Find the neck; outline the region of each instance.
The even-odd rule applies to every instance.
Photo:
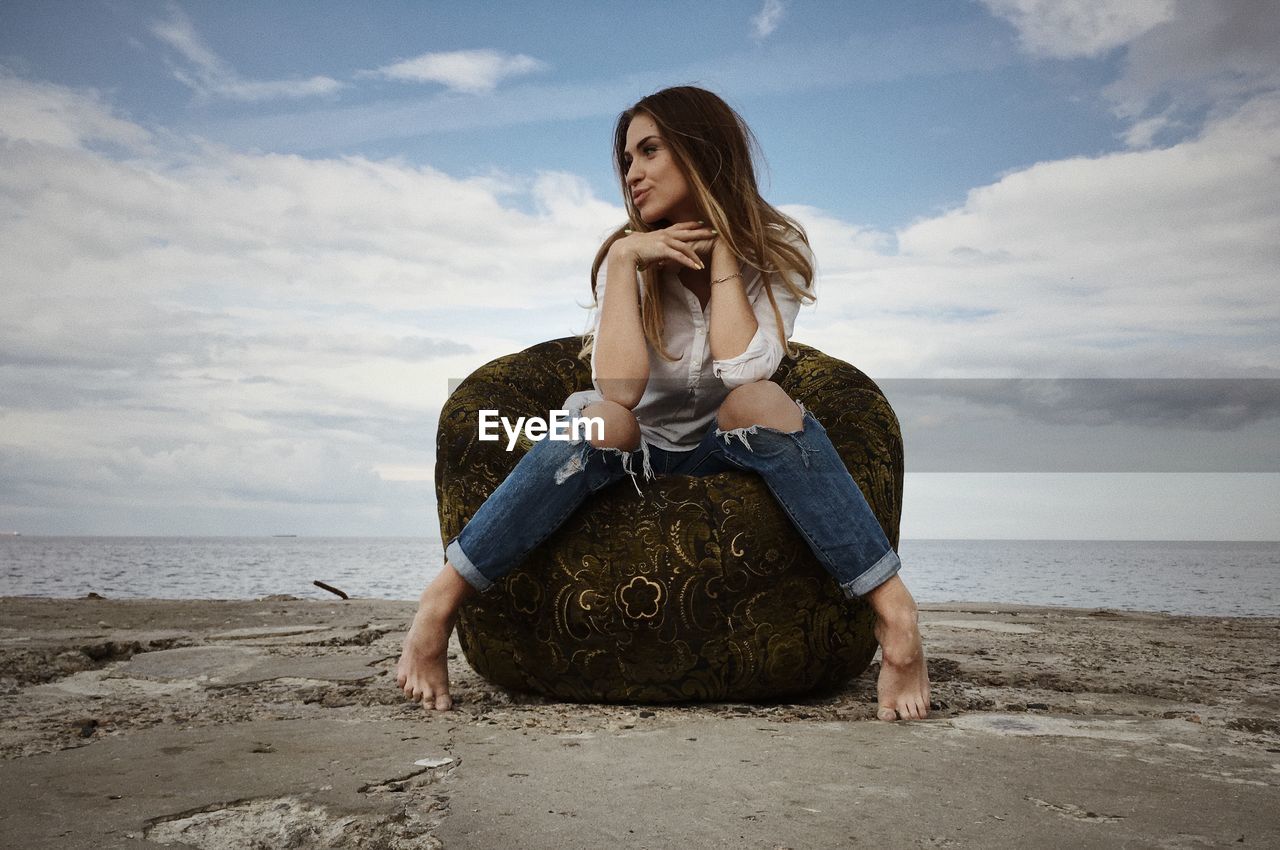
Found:
[[[709,285],[710,279],[710,271],[709,266],[701,271],[686,267],[682,267],[679,272],[679,278],[683,284],[690,288],[695,288]]]
[[[691,206],[686,208],[673,209],[667,217],[668,224],[673,224],[685,222],[693,222],[702,220],[706,217],[695,207]]]

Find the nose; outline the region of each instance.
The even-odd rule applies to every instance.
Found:
[[[627,167],[625,178],[628,185],[633,188],[643,177],[642,169],[639,169],[639,160],[633,160]]]

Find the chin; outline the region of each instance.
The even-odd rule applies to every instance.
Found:
[[[669,226],[673,223],[669,218],[666,210],[638,211],[641,220],[651,227],[658,229],[664,228]]]
[[[648,203],[643,209],[637,207],[637,211],[639,218],[651,227],[668,226],[667,215],[670,211],[657,204]]]

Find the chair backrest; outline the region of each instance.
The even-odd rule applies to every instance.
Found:
[[[436,489],[443,541],[451,540],[531,446],[523,437],[512,452],[507,451],[505,441],[478,441],[478,410],[495,409],[512,420],[520,416],[545,416],[573,392],[591,388],[589,363],[579,358],[582,337],[570,336],[544,342],[482,364],[455,389],[442,409],[437,436]],[[874,381],[858,368],[807,345],[793,342],[799,356],[783,363],[771,379],[814,413],[871,505],[895,550],[898,544],[904,477],[904,450],[899,422],[890,404]]]

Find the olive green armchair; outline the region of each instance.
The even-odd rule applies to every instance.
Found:
[[[462,606],[458,623],[460,644],[473,669],[496,686],[565,700],[610,702],[731,701],[772,699],[838,688],[865,670],[875,653],[874,614],[866,602],[846,599],[755,473],[731,471],[701,478],[671,475],[649,481],[624,479],[597,492],[519,566]],[[478,441],[478,409],[497,409],[504,417],[545,416],[573,392],[591,387],[589,365],[577,358],[582,339],[566,336],[485,363],[457,387],[442,410],[437,441],[436,485],[442,541],[451,541],[531,446],[525,438],[509,453],[503,441]],[[818,418],[875,512],[892,546],[897,549],[903,485],[903,446],[896,416],[878,387],[860,369],[795,342],[799,354],[771,378]]]

